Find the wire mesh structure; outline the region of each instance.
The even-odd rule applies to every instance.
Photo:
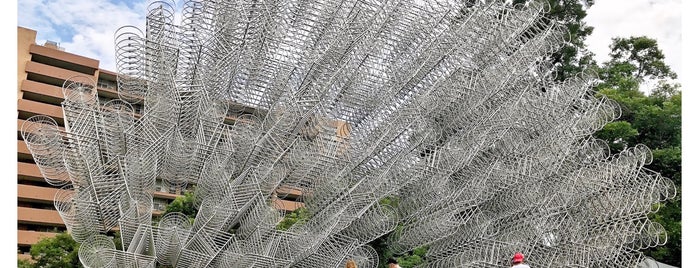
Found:
[[[610,156],[607,144],[591,135],[621,115],[615,102],[593,94],[595,75],[583,74],[557,83],[545,58],[566,42],[564,27],[544,17],[547,6],[537,1],[516,6],[500,1],[399,0],[221,1],[186,0],[180,9],[171,0],[150,0],[144,29],[126,25],[115,33],[119,99],[102,103],[97,97],[95,82],[86,77],[72,77],[63,85],[65,129],[60,129],[53,119],[41,115],[29,118],[20,131],[46,182],[61,188],[54,204],[74,239],[82,244],[79,254],[83,266],[93,267],[340,267],[351,258],[359,267],[376,268],[380,258],[368,243],[390,233],[388,250],[398,255],[428,245],[425,267],[505,267],[513,251],[523,252],[534,267],[634,267],[644,259],[641,250],[666,243],[665,229],[647,218],[659,203],[676,196],[672,181],[644,167],[653,161],[651,151],[641,144]],[[199,210],[195,219],[173,212],[153,223],[153,196],[158,181],[175,192],[195,184],[194,201]],[[274,208],[280,188],[299,192],[309,217],[282,231],[277,227],[284,214]],[[105,233],[118,226],[124,250],[117,250]]]

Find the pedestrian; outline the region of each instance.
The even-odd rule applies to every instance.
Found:
[[[515,253],[513,258],[512,259],[512,268],[530,268],[530,266],[524,263],[524,256],[522,253],[518,252],[516,253]]]
[[[389,264],[388,268],[401,268],[396,260],[392,258],[390,258],[388,262]]]
[[[351,259],[349,259],[346,263],[345,268],[357,268],[357,266],[355,262]]]

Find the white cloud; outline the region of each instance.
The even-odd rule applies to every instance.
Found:
[[[599,0],[587,11],[586,23],[594,28],[592,35],[587,38],[587,44],[592,52],[596,54],[596,60],[600,63],[608,60],[609,46],[613,37],[625,37],[645,35],[658,41],[659,48],[665,53],[665,61],[681,78],[681,42],[682,38],[681,27],[681,15],[682,7],[681,0]]]
[[[115,71],[114,40],[114,33],[120,27],[126,25],[133,25],[142,29],[145,24],[145,0],[131,8],[123,3],[117,4],[104,0],[23,0],[18,2],[18,25],[24,27],[37,30],[37,43],[42,44],[47,40],[59,42],[68,52],[100,60],[100,68]]]

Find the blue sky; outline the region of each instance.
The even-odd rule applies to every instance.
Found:
[[[42,44],[47,40],[59,42],[67,51],[100,60],[101,68],[115,71],[113,41],[113,34],[120,26],[133,25],[143,29],[146,1],[134,0],[19,0],[18,5],[18,25],[37,30],[37,43]],[[591,51],[596,54],[599,63],[607,60],[608,48],[612,37],[620,36],[645,35],[657,39],[660,47],[666,54],[666,62],[681,76],[681,0],[597,0],[588,13],[587,23],[595,28],[593,35],[588,38],[587,43]]]
[[[133,25],[143,29],[145,22],[145,12],[146,2],[135,0],[20,0],[17,4],[17,20],[18,26],[29,28],[37,31],[37,43],[42,44],[47,40],[58,42],[66,51],[100,60],[100,67],[109,70],[115,70],[113,40],[114,32],[120,27],[126,25]]]

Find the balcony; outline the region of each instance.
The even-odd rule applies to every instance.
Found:
[[[19,99],[17,104],[18,114],[19,119],[25,120],[32,116],[37,115],[46,115],[54,119],[59,126],[63,126],[64,122],[63,117],[63,111],[61,106],[52,105],[30,100]]]
[[[18,200],[21,201],[31,202],[48,203],[53,203],[56,193],[60,191],[65,191],[57,188],[18,184],[18,192]]]
[[[45,180],[39,169],[37,165],[32,163],[28,163],[18,162],[17,165],[18,176],[18,180],[22,180],[38,182],[44,182]],[[18,187],[20,186],[22,185],[18,185]]]
[[[19,161],[32,162],[34,161],[30,151],[29,150],[25,142],[21,140],[17,140],[17,147],[18,159]]]
[[[31,61],[26,63],[25,70],[27,74],[27,80],[31,80],[34,81],[48,84],[60,87],[62,87],[63,83],[68,79],[75,76],[85,76],[90,77],[94,79],[94,75],[77,72],[41,63]]]
[[[57,235],[57,233],[45,232],[32,231],[22,230],[18,230],[17,233],[17,244],[20,246],[30,246],[37,243],[38,242],[42,239],[46,237],[53,237]],[[29,258],[31,258],[30,255]],[[20,254],[23,255],[25,254]]]
[[[17,207],[17,215],[18,223],[27,224],[34,224],[48,226],[52,226],[61,227],[65,226],[57,210],[40,209],[23,207]]]
[[[33,44],[34,45],[30,45],[29,51],[32,55],[32,61],[38,62],[86,74],[92,76],[99,66],[99,61],[94,59],[89,58],[51,48]]]

